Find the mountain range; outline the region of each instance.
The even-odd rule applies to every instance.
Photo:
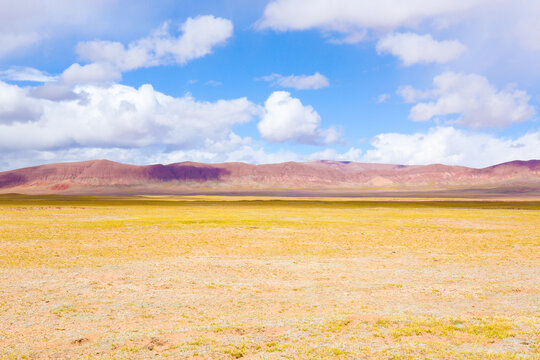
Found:
[[[83,194],[114,195],[143,194],[152,195],[164,194],[191,195],[197,194],[290,195],[378,196],[386,195],[397,196],[405,194],[411,196],[426,194],[440,196],[504,194],[510,196],[538,196],[540,192],[540,160],[514,161],[479,169],[460,166],[436,165],[400,165],[331,161],[290,162],[258,165],[235,162],[231,163],[211,164],[188,162],[139,166],[119,163],[106,160],[94,160],[81,162],[50,164],[0,172],[0,193],[45,194]]]

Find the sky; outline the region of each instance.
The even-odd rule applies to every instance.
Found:
[[[21,0],[16,2],[0,0],[0,171],[48,163],[104,159],[134,164],[176,163],[181,161],[271,163],[289,161],[334,160],[416,165],[438,163],[481,168],[506,161],[540,159],[540,2],[536,0],[339,0],[129,0]]]

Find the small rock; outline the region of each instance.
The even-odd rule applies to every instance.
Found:
[[[152,350],[157,346],[161,346],[165,345],[167,341],[165,340],[160,339],[156,337],[152,337],[150,340],[149,345],[148,343],[147,348],[148,350]]]
[[[89,339],[85,337],[77,339],[76,339],[71,342],[71,343],[76,345],[80,345],[84,343],[89,341]]]

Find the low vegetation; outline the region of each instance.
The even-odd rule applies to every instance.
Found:
[[[211,359],[215,358],[404,359],[531,359],[540,356],[540,323],[538,274],[540,262],[540,201],[411,201],[193,197],[118,197],[1,195],[0,200],[0,348],[0,359],[45,358],[145,359],[155,357]]]

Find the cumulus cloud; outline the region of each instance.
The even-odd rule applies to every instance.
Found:
[[[38,87],[32,87],[28,88],[28,95],[34,98],[39,99],[45,99],[55,101],[80,100],[84,100],[85,95],[84,91],[77,93],[73,92],[73,84],[67,84],[60,82],[50,82]]]
[[[272,82],[272,85],[287,88],[293,88],[298,90],[315,89],[319,89],[324,88],[329,86],[329,80],[323,75],[318,72],[312,75],[293,75],[285,76],[278,74],[274,74],[261,78],[262,80]]]
[[[272,141],[290,141],[313,144],[329,144],[339,141],[340,133],[336,128],[320,129],[320,115],[310,106],[306,106],[286,92],[274,92],[268,99],[264,108],[244,98],[211,102],[198,101],[188,94],[181,97],[171,97],[157,91],[150,85],[143,85],[138,88],[113,83],[108,85],[80,84],[68,87],[60,83],[53,82],[37,87],[22,87],[0,81],[0,151],[3,155],[0,161],[0,168],[4,170],[45,163],[106,158],[117,161],[139,164],[180,162],[187,160],[209,162],[242,161],[254,163],[269,163],[314,158],[286,151],[268,153],[260,143],[234,133],[233,126],[251,121],[257,117],[262,119],[260,124],[261,131]],[[358,156],[360,150],[352,149],[348,153],[342,154],[328,150],[323,154],[325,158],[350,159]]]
[[[406,102],[413,103],[426,99],[432,101],[420,102],[412,107],[409,116],[413,121],[427,121],[439,116],[454,115],[458,116],[456,123],[461,125],[475,128],[486,127],[503,127],[531,119],[535,112],[534,107],[529,104],[530,96],[524,91],[515,89],[510,86],[498,91],[486,78],[480,75],[446,72],[436,76],[433,80],[433,89],[425,91],[420,91],[409,86],[398,89],[398,94],[402,95]]]
[[[108,86],[121,79],[123,71],[127,71],[142,67],[156,66],[172,63],[183,64],[190,60],[204,56],[212,52],[213,48],[223,43],[232,36],[233,26],[229,20],[210,16],[199,16],[195,18],[188,18],[180,27],[181,35],[175,37],[169,34],[169,23],[165,23],[148,37],[132,42],[126,48],[122,43],[106,41],[95,41],[79,43],[77,47],[77,51],[82,60],[91,61],[87,64],[74,63],[70,66],[59,76],[51,76],[33,68],[23,67],[14,67],[4,71],[0,71],[0,79],[8,80],[45,82],[43,86],[29,89],[28,94],[36,98],[55,101],[81,99],[87,94],[84,90],[74,91],[75,86],[83,84]],[[209,82],[216,87],[220,82]]]
[[[266,6],[263,17],[259,21],[257,25],[259,29],[272,29],[280,31],[318,29],[324,31],[334,31],[344,34],[346,42],[352,42],[364,39],[362,34],[365,29],[390,30],[404,26],[413,26],[425,20],[440,16],[454,14],[468,9],[487,0],[444,0],[440,1],[422,0],[407,1],[395,0],[381,0],[376,2],[367,0],[274,0]]]
[[[309,105],[304,106],[300,100],[292,97],[289,92],[281,91],[276,91],[271,94],[265,103],[265,110],[263,118],[258,124],[258,128],[260,133],[263,138],[271,142],[278,142],[293,141],[299,143],[314,144],[318,144],[322,143],[327,144],[338,141],[339,137],[339,131],[334,128],[324,129],[319,128],[321,120],[320,115]]]
[[[106,87],[87,85],[76,86],[72,91],[80,97],[72,100],[54,101],[32,97],[31,88],[23,88],[0,82],[0,147],[1,151],[18,150],[43,150],[74,147],[140,147],[160,145],[181,149],[194,148],[208,140],[215,141],[228,137],[232,132],[231,127],[237,124],[247,122],[260,112],[260,108],[244,98],[211,102],[199,102],[189,95],[181,97],[171,97],[154,90],[151,85],[143,85],[138,88],[116,84]]]
[[[0,81],[0,127],[5,124],[10,125],[16,122],[24,123],[34,121],[38,118],[42,109],[40,102],[28,96],[29,92],[27,88],[23,88]]]
[[[126,46],[119,42],[107,41],[96,41],[82,42],[77,45],[76,51],[81,60],[101,64],[108,64],[120,71],[127,71],[143,67],[148,67],[174,63],[183,65],[191,60],[199,58],[211,53],[216,46],[224,44],[233,34],[233,23],[227,19],[207,15],[187,19],[179,28],[181,33],[178,37],[170,34],[170,23],[166,22],[149,36],[130,43]]]
[[[94,41],[82,42],[77,45],[76,51],[80,59],[90,63],[84,64],[74,63],[62,73],[60,78],[63,85],[88,83],[89,84],[109,83],[121,79],[122,72],[133,70],[144,67],[150,67],[171,64],[178,64],[183,65],[192,60],[202,57],[211,53],[215,47],[224,44],[233,34],[233,23],[226,19],[207,15],[187,19],[179,28],[181,35],[175,36],[170,33],[171,22],[165,22],[149,36],[130,43],[126,46],[120,42],[108,41]]]
[[[370,141],[374,149],[367,150],[361,161],[371,162],[415,165],[439,163],[454,165],[462,165],[476,167],[483,167],[514,160],[527,160],[540,158],[540,131],[531,132],[514,139],[498,138],[487,134],[468,132],[451,127],[435,127],[424,133],[409,134],[387,133],[378,135]]]
[[[461,71],[477,71],[480,63],[483,70],[501,76],[511,76],[514,80],[518,77],[528,80],[532,76],[540,74],[540,64],[536,59],[540,50],[540,2],[528,0],[457,0],[413,0],[409,1],[397,0],[372,1],[368,0],[272,0],[266,6],[263,15],[256,24],[258,29],[269,29],[281,31],[319,30],[327,40],[333,43],[357,43],[361,41],[380,39],[394,32],[421,31],[436,38],[455,39],[467,45],[467,50],[458,65]],[[439,63],[449,61],[459,53],[459,45],[446,43],[443,48],[446,55],[422,52],[418,60],[426,61],[427,54],[430,62]],[[392,45],[388,52],[407,59],[414,60],[410,49],[398,48],[397,43]],[[500,70],[503,65],[505,69],[504,74]],[[397,54],[398,49],[402,55]]]
[[[435,41],[430,34],[420,35],[408,32],[409,33],[397,33],[386,35],[378,41],[376,47],[378,54],[389,53],[398,57],[402,60],[403,65],[408,66],[421,63],[446,63],[455,59],[461,55],[467,49],[462,43],[456,40]]]
[[[77,52],[80,58],[91,63],[85,64],[74,63],[70,66],[59,76],[51,76],[33,68],[23,67],[14,67],[0,72],[0,79],[7,80],[43,82],[50,83],[38,88],[31,89],[33,96],[44,99],[55,100],[68,100],[78,98],[71,88],[78,84],[110,84],[121,79],[122,72],[144,67],[156,66],[173,63],[184,64],[191,60],[202,57],[212,52],[213,48],[224,43],[232,36],[233,26],[229,20],[212,16],[199,16],[195,18],[188,18],[180,27],[181,34],[177,37],[170,34],[169,29],[170,23],[165,23],[148,37],[132,42],[126,47],[119,42],[103,41],[94,41],[78,43]],[[212,85],[219,85],[217,81]]]
[[[62,73],[61,78],[63,84],[67,84],[94,83],[94,84],[111,82],[121,78],[121,72],[114,66],[108,63],[101,62],[99,63],[93,63],[85,65],[81,65],[77,63],[73,64]]]

